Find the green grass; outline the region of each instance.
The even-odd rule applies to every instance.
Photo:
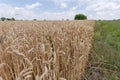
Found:
[[[86,71],[84,75],[84,80],[120,80],[120,20],[115,20],[117,21],[113,20],[115,21],[96,21],[95,32],[93,39],[94,40],[93,43],[93,47],[92,47],[90,56],[88,65],[86,69]]]

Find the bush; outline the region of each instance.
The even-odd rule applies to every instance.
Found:
[[[83,20],[88,19],[86,18],[88,17],[83,14],[76,14],[74,20]]]

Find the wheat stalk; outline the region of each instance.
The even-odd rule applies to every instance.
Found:
[[[22,53],[21,53],[17,50],[16,49],[12,49],[14,53],[15,52],[17,56],[18,54],[18,56],[23,58],[28,64],[30,68],[33,68],[32,62]]]
[[[46,75],[48,74],[48,70],[46,66],[45,65],[45,70],[43,74],[40,76],[39,80],[42,80],[45,76]]]
[[[12,79],[14,79],[14,77],[13,72],[11,68],[8,64],[4,63],[1,63],[0,65],[0,69],[4,66],[8,67],[8,68],[10,71]]]
[[[4,80],[3,79],[0,75],[0,80]]]

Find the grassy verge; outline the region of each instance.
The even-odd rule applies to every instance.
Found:
[[[116,21],[118,20],[114,21],[96,21],[95,32],[93,39],[94,40],[93,44],[93,48],[92,48],[90,56],[88,65],[86,69],[85,75],[84,76],[84,80],[120,80],[120,21]]]

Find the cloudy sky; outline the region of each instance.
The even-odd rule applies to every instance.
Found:
[[[4,16],[5,17],[13,17],[17,19],[42,19],[40,20],[46,19],[53,20],[70,19],[74,19],[74,15],[80,13],[82,13],[88,16],[88,19],[120,19],[120,0],[0,0],[0,17]]]

